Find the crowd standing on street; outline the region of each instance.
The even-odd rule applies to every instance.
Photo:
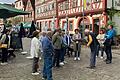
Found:
[[[31,46],[30,53],[32,60],[33,58],[32,71],[32,75],[39,75],[39,59],[43,58],[44,64],[43,63],[42,75],[43,73],[42,79],[45,80],[53,80],[52,73],[52,68],[58,68],[58,69],[66,64],[66,56],[70,57],[73,56],[75,61],[77,60],[80,61],[81,59],[81,47],[83,40],[84,42],[84,37],[86,36],[87,40],[86,38],[86,46],[90,48],[90,63],[88,67],[86,68],[92,69],[96,68],[96,60],[99,56],[99,51],[101,51],[101,53],[100,58],[103,59],[105,58],[104,51],[106,54],[106,58],[104,61],[108,64],[112,63],[112,54],[111,47],[114,43],[115,30],[114,29],[112,25],[110,25],[108,26],[108,30],[104,31],[106,30],[101,29],[99,34],[96,36],[94,32],[90,31],[89,29],[85,29],[84,34],[86,35],[84,36],[81,36],[80,32],[81,33],[79,29],[75,29],[73,35],[70,34],[69,31],[63,30],[59,28],[54,31],[51,31],[51,29],[49,29],[46,31],[40,32],[40,31],[35,29],[35,26],[33,21],[31,26],[34,26],[33,30],[32,28],[30,29],[29,38],[31,38]],[[9,29],[5,29],[0,36],[0,49],[2,50],[1,55],[1,61],[2,61],[1,65],[6,65],[8,62],[8,60],[11,56],[16,57],[15,53],[14,55],[15,48],[12,44],[15,39],[15,38],[12,37],[15,30]],[[18,36],[20,39],[20,43],[23,51],[22,38],[26,36],[25,31],[23,28],[23,24],[21,24],[21,26]]]

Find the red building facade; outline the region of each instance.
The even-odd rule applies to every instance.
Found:
[[[26,8],[26,11],[28,11],[32,13],[24,19],[27,21],[35,20],[38,27],[43,31],[47,30],[49,28],[54,29],[58,27],[68,30],[71,32],[75,31],[73,30],[77,28],[78,28],[83,31],[85,28],[89,28],[90,30],[95,32],[97,34],[99,33],[99,29],[102,27],[105,27],[107,21],[106,8],[106,0],[28,0]]]
[[[85,28],[89,28],[89,29],[97,34],[98,34],[101,27],[105,27],[107,20],[107,16],[105,12],[106,8],[106,0],[66,0],[64,1],[65,0],[61,1],[58,4],[58,13],[60,24],[61,27],[70,31],[72,31],[77,28],[79,28],[82,32]]]
[[[53,29],[54,27],[55,29],[56,21],[56,0],[44,0],[42,1],[36,0],[35,7],[36,5],[36,23],[39,28],[43,31],[45,31],[49,28]]]

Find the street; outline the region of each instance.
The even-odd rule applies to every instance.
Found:
[[[97,58],[97,63],[96,68],[91,70],[92,69],[88,69],[85,67],[89,66],[89,52],[90,54],[89,48],[82,48],[81,55],[81,60],[79,61],[75,61],[74,62],[73,57],[66,57],[65,59],[67,62],[68,63],[64,66],[58,69],[59,68],[53,68],[53,79],[56,80],[120,80],[120,50],[113,50],[113,63],[111,64],[107,64],[102,60],[104,59]],[[0,80],[42,80],[42,74],[41,74],[38,76],[33,76],[31,75],[32,71],[32,60],[26,59],[27,56],[29,56],[30,44],[30,39],[26,39],[26,37],[23,41],[24,49],[24,51],[26,51],[29,53],[24,55],[19,51],[16,52],[17,57],[14,59],[9,60],[9,64],[4,66],[0,65]],[[40,60],[40,70],[42,70],[43,62],[43,60]]]

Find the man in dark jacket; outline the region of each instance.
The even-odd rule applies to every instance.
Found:
[[[95,68],[96,60],[96,56],[97,50],[96,52],[97,48],[98,43],[99,44],[94,33],[90,32],[90,30],[88,29],[85,30],[85,34],[87,37],[88,41],[87,46],[90,47],[91,51],[90,56],[90,66],[86,68],[94,69]]]

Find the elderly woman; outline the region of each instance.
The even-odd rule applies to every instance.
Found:
[[[80,56],[81,48],[81,34],[79,33],[79,29],[75,29],[75,34],[73,35],[74,47],[75,56],[74,60],[80,60]]]

